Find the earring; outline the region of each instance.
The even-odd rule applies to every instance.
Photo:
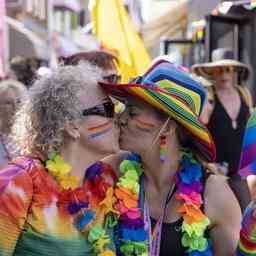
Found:
[[[166,136],[160,136],[160,160],[163,164],[165,162],[167,154],[167,145]]]

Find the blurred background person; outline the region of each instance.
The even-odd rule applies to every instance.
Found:
[[[118,66],[118,61],[117,57],[112,54],[105,51],[95,50],[97,51],[93,51],[81,52],[71,55],[67,57],[62,57],[59,59],[60,65],[78,65],[81,61],[85,61],[89,62],[94,65],[99,67],[103,70],[104,74],[103,75],[105,80],[109,82],[117,83],[120,82],[121,76],[119,75]]]
[[[239,202],[243,211],[250,201],[250,199],[247,184],[241,180],[238,174],[238,168],[241,150],[241,146],[246,123],[249,117],[252,106],[252,99],[248,90],[237,83],[239,74],[242,80],[248,79],[249,71],[248,66],[238,61],[234,60],[233,52],[230,49],[224,48],[213,50],[211,63],[197,64],[192,67],[192,71],[199,75],[212,79],[214,85],[208,89],[213,107],[209,114],[208,128],[213,136],[217,151],[217,155],[216,162],[220,164],[223,168],[228,170],[227,173],[230,178],[229,183]]]
[[[106,51],[100,50],[95,50],[93,51],[81,52],[71,55],[67,57],[60,57],[59,60],[59,64],[62,65],[78,65],[81,61],[86,61],[100,68],[103,72],[103,77],[105,81],[112,83],[119,83],[121,80],[121,76],[119,72],[118,63],[119,65],[118,59],[116,56]],[[125,106],[119,101],[113,98],[112,99],[115,105],[115,113],[119,113],[123,111]]]
[[[12,78],[19,81],[25,85],[28,89],[30,87],[37,76],[37,71],[40,67],[42,64],[42,60],[39,59],[35,57],[31,58],[27,58],[19,56],[15,56],[10,62],[10,69],[8,73],[10,73],[8,75]]]
[[[10,136],[11,128],[14,120],[15,114],[21,102],[26,95],[27,91],[25,86],[21,83],[17,81],[13,80],[5,80],[0,82],[0,170],[20,152],[17,146],[13,141]]]

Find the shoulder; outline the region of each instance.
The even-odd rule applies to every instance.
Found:
[[[215,224],[220,222],[233,223],[240,225],[241,216],[241,212],[240,207],[236,198],[229,186],[227,180],[226,176],[216,175],[210,175],[206,182],[205,187],[205,209],[208,216]],[[229,210],[232,209],[232,211]]]
[[[32,190],[33,185],[32,178],[33,174],[39,167],[39,165],[36,160],[33,159],[28,157],[19,157],[14,160],[5,168],[0,171],[0,193],[4,191],[9,187],[12,186],[21,187],[26,190]]]

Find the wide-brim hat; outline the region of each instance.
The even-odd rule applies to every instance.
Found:
[[[244,177],[244,179],[250,175],[256,175],[256,111],[255,109],[248,121],[247,124],[244,135],[242,148],[240,161],[239,172],[239,173],[243,179]]]
[[[207,94],[203,87],[186,72],[184,70],[181,66],[178,66],[166,60],[159,60],[153,64],[145,74],[128,84],[113,84],[105,82],[98,82],[109,94],[122,100],[123,99],[130,96],[137,97],[147,103],[164,112],[183,126],[186,130],[190,132],[193,143],[201,154],[207,161],[214,161],[216,154],[215,146],[212,138],[206,126],[201,122],[199,118],[206,100]]]
[[[250,70],[249,66],[239,61],[234,59],[233,53],[234,52],[227,48],[221,48],[213,51],[212,56],[212,62],[197,64],[193,65],[191,68],[192,72],[200,76],[203,76],[211,79],[214,71],[217,68],[233,67],[239,74],[242,80],[247,80],[249,76]]]

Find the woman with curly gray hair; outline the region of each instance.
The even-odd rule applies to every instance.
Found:
[[[24,155],[17,158],[5,169],[0,172],[0,255],[41,255],[45,256],[52,255],[74,256],[95,255],[112,256],[115,250],[112,241],[113,212],[112,203],[110,199],[113,192],[112,186],[116,178],[115,174],[109,165],[100,161],[93,163],[106,156],[119,151],[118,132],[113,122],[114,110],[114,105],[96,83],[102,78],[100,69],[88,63],[84,63],[74,67],[70,66],[61,67],[49,75],[42,77],[36,81],[30,90],[28,99],[20,109],[13,127],[14,138],[24,149]]]

